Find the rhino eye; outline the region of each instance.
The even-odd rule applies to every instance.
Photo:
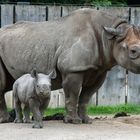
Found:
[[[140,52],[139,54],[137,47],[130,49],[129,52],[129,56],[131,59],[135,59],[139,57],[140,56]]]

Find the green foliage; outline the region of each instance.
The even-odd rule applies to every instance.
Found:
[[[85,2],[85,0],[31,0],[31,3],[52,3],[52,4],[56,3],[57,5],[57,3],[62,4],[84,4]]]
[[[112,2],[108,0],[94,0],[90,3],[92,4],[96,6],[96,7],[100,7],[100,6],[104,7],[107,6],[111,6],[112,4]]]
[[[127,0],[0,0],[1,3],[14,2],[31,2],[33,4],[39,4],[41,3],[52,4],[56,3],[54,4],[72,4],[83,5],[87,4],[89,5],[93,5],[97,7],[104,6],[126,6],[127,4]]]
[[[127,5],[126,0],[91,0],[91,2],[89,2],[97,7],[101,7],[100,6],[102,7],[113,6],[126,6]]]

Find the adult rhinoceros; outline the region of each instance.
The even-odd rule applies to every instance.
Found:
[[[38,72],[49,73],[53,68],[55,59],[55,66],[57,73],[57,78],[52,83],[52,90],[63,87],[65,94],[66,115],[64,121],[64,122],[75,123],[90,123],[91,121],[86,114],[86,107],[92,95],[102,84],[105,78],[107,71],[115,65],[119,65],[135,73],[140,73],[140,34],[138,28],[133,25],[129,25],[126,21],[116,17],[114,17],[103,12],[91,9],[82,9],[76,11],[65,17],[58,20],[46,22],[21,22],[1,28],[0,33],[0,108],[0,121],[3,122],[9,121],[9,117],[6,111],[6,107],[4,97],[4,92],[11,89],[14,80],[22,75],[31,71],[35,63]]]

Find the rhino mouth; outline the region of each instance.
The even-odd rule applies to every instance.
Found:
[[[50,95],[50,93],[46,92],[47,93],[41,92],[39,94],[40,97],[49,97]]]

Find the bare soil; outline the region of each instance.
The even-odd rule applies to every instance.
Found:
[[[78,125],[70,124],[65,124],[61,121],[44,121],[44,128],[42,129],[32,129],[32,124],[18,124],[12,123],[0,124],[0,140],[140,140],[140,115],[134,115],[129,117],[113,118],[112,116],[102,117],[98,116],[99,119],[95,119],[95,116],[93,119],[93,124],[82,124]]]

